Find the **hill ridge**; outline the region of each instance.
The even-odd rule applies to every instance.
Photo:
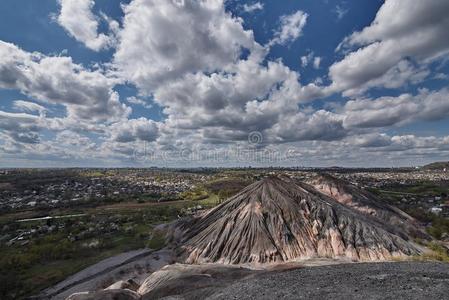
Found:
[[[187,263],[215,262],[232,264],[253,263],[268,263],[315,257],[342,257],[354,260],[386,260],[394,257],[417,254],[419,250],[410,242],[406,233],[401,230],[394,230],[392,226],[383,224],[378,220],[351,208],[322,193],[306,183],[299,183],[287,178],[268,177],[250,185],[237,194],[204,215],[182,225],[180,229],[183,233],[181,249]]]

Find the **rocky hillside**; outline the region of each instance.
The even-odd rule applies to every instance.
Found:
[[[133,281],[120,281],[103,290],[75,293],[66,298],[66,300],[143,300],[166,299],[205,299],[212,295],[221,289],[237,281],[247,278],[251,278],[268,272],[261,270],[253,270],[236,266],[215,264],[195,265],[173,264],[164,267],[148,276],[138,287]]]
[[[374,215],[358,209],[346,201],[338,200],[325,194],[308,184],[294,181],[284,178],[270,177],[257,182],[245,188],[241,192],[202,216],[179,225],[178,232],[182,236],[180,250],[188,263],[218,262],[228,264],[255,263],[269,263],[316,257],[347,258],[352,260],[365,261],[387,260],[393,257],[418,254],[420,252],[409,239],[406,231],[387,224],[375,216],[387,209],[379,206]]]
[[[429,238],[427,234],[420,228],[418,221],[399,209],[386,203],[371,193],[355,186],[346,181],[339,179],[327,174],[320,174],[306,181],[306,183],[312,186],[317,190],[346,206],[355,210],[365,215],[371,216],[386,224],[399,228],[409,236],[425,239]]]
[[[117,283],[104,290],[76,293],[65,300],[134,300],[179,299],[190,300],[207,299],[345,299],[446,299],[449,286],[449,265],[444,263],[431,262],[396,262],[394,263],[376,263],[344,264],[283,269],[263,270],[252,270],[236,266],[211,264],[199,265],[186,265],[176,264],[167,266],[149,276],[138,289],[131,287],[123,287],[116,290]]]
[[[446,162],[436,162],[428,164],[422,167],[422,169],[427,170],[435,170],[440,171],[445,170],[443,169],[449,170],[449,161],[444,161]]]

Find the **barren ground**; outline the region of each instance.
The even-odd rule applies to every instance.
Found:
[[[449,291],[449,264],[430,262],[396,262],[392,263],[370,263],[344,264],[329,266],[309,267],[273,273],[267,273],[257,277],[237,282],[212,295],[209,299],[365,299],[448,299]]]

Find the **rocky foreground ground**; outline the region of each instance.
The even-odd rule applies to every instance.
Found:
[[[212,299],[339,299],[449,299],[449,264],[445,263],[419,262],[398,262],[394,263],[370,263],[350,264],[316,267],[310,267],[275,273],[267,273],[259,276],[234,283],[207,298]]]
[[[236,266],[211,264],[201,265],[190,265],[176,264],[165,267],[149,276],[140,286],[116,287],[112,286],[107,289],[95,292],[74,294],[66,300],[124,300],[183,299],[187,300],[210,299],[214,300],[225,299],[343,299],[448,299],[449,293],[449,264],[432,262],[345,263],[320,266],[324,261],[317,261],[315,266],[301,266],[297,264],[287,264],[274,266],[265,269],[253,270]]]

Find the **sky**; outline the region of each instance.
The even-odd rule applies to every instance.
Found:
[[[157,167],[312,166],[383,167],[416,166],[449,159],[449,0],[359,0],[355,1],[309,0],[257,1],[215,0],[4,0],[0,2],[0,167]]]

